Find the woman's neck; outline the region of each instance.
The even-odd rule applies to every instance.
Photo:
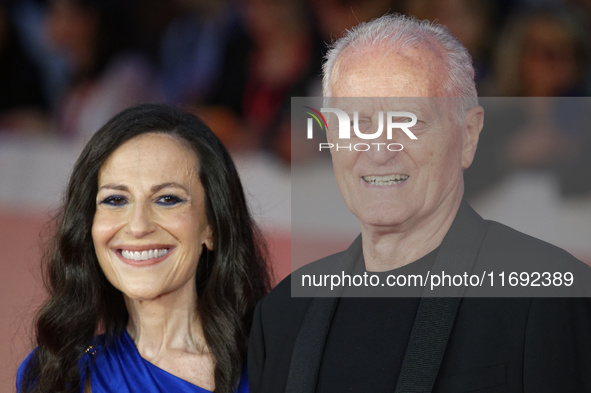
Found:
[[[171,351],[178,351],[196,354],[202,354],[207,351],[203,332],[197,308],[197,293],[194,285],[186,285],[171,293],[161,295],[155,299],[141,300],[125,298],[129,314],[129,319],[127,330],[137,347],[141,355],[147,360],[156,359]]]
[[[154,299],[144,300],[125,298],[129,316],[127,329],[141,356],[146,360],[171,374],[202,388],[213,391],[215,387],[215,380],[214,376],[215,362],[213,355],[207,346],[197,306],[197,295],[194,280],[183,287],[169,293],[161,295]]]

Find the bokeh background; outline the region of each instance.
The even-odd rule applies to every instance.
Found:
[[[85,141],[102,123],[125,107],[144,102],[168,102],[202,116],[231,150],[243,178],[253,212],[265,230],[277,281],[290,272],[291,197],[291,163],[305,166],[323,176],[324,170],[305,155],[293,155],[290,146],[290,96],[320,96],[320,66],[328,44],[354,25],[389,12],[398,12],[444,23],[463,43],[474,57],[479,95],[505,97],[578,97],[585,102],[591,88],[590,50],[591,0],[96,0],[0,0],[0,393],[13,392],[16,368],[31,348],[31,321],[44,293],[38,265],[50,230],[48,223],[59,202],[71,168]],[[591,154],[591,132],[564,132],[564,128],[540,126],[510,128],[497,132],[487,124],[474,167],[466,173],[467,195],[480,213],[557,244],[587,262],[591,261]],[[310,210],[310,230],[307,242],[310,260],[346,246],[351,234],[339,232],[330,216],[318,218],[318,210]],[[311,202],[341,203],[337,193]],[[311,224],[319,219],[329,225]]]

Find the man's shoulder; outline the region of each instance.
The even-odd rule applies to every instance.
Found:
[[[523,259],[530,260],[562,262],[580,264],[584,264],[564,250],[547,242],[521,232],[501,223],[490,220],[485,220],[464,200],[458,211],[451,229],[455,228],[455,246],[459,247],[463,246],[462,239],[467,232],[474,231],[484,224],[485,234],[478,255],[478,260],[489,257],[495,258],[497,262],[504,260],[519,260]]]
[[[586,297],[591,296],[591,267],[578,259],[563,249],[539,239],[520,232],[505,225],[489,220],[487,233],[479,250],[474,271],[478,274],[482,272],[501,279],[502,283],[506,277],[511,288],[499,287],[506,296],[508,290],[517,291],[514,295],[521,295],[525,296],[525,292],[534,291],[532,296],[555,297]]]
[[[513,260],[529,259],[534,258],[538,262],[556,263],[581,264],[582,262],[563,249],[547,242],[524,233],[498,222],[494,221],[486,220],[488,226],[487,235],[483,244],[483,253],[506,258]]]

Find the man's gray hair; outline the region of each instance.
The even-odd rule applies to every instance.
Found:
[[[447,77],[444,83],[445,94],[450,97],[459,97],[461,101],[459,114],[462,119],[466,111],[478,105],[478,101],[474,78],[475,74],[470,54],[457,38],[451,34],[445,26],[425,20],[421,22],[415,18],[396,14],[389,14],[368,22],[362,23],[349,30],[329,48],[323,68],[323,96],[328,97],[332,96],[331,84],[333,71],[340,55],[348,48],[358,48],[375,45],[384,44],[401,49],[435,45],[439,47],[446,58],[447,72]]]

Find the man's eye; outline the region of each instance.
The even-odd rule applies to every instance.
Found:
[[[364,133],[373,132],[377,131],[372,128],[374,128],[371,120],[365,119],[361,119],[356,123],[353,121],[350,122],[350,126],[353,130],[356,126],[357,127],[358,131]]]
[[[175,205],[184,201],[184,200],[176,196],[172,195],[165,195],[158,198],[157,197],[156,203],[161,204],[159,205],[170,206]]]
[[[421,120],[417,120],[416,124],[411,127],[410,128],[410,129],[415,130],[415,129],[418,130],[423,129],[425,126],[425,122]]]
[[[126,204],[128,200],[124,197],[119,195],[113,195],[115,196],[109,196],[99,203],[113,206],[121,206]]]
[[[413,121],[413,119],[409,117],[394,117],[390,120],[394,123],[409,123]]]

